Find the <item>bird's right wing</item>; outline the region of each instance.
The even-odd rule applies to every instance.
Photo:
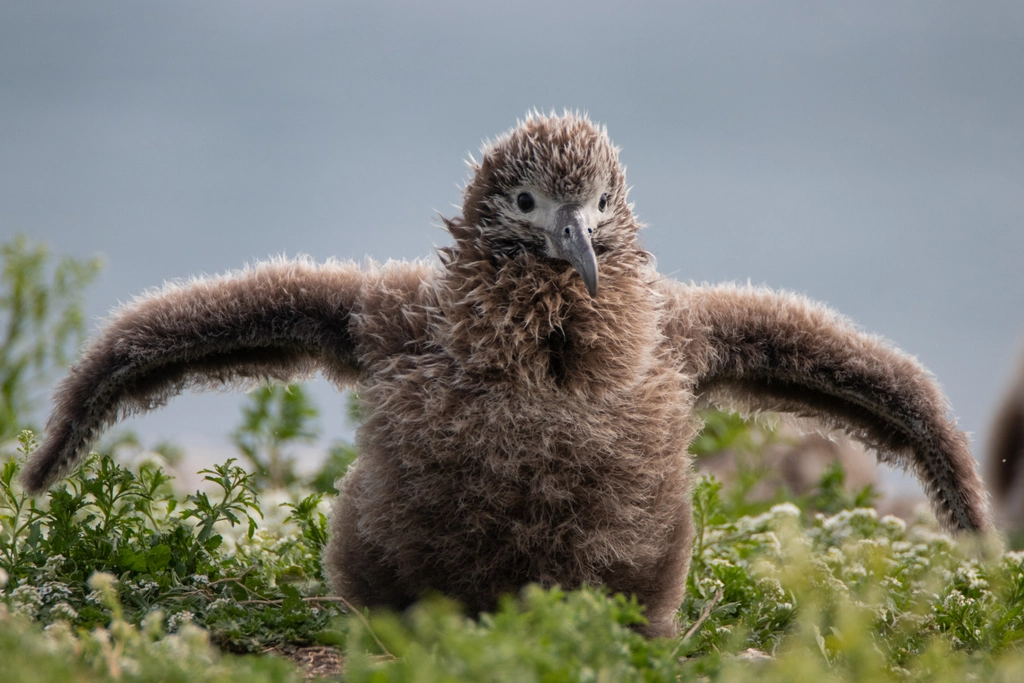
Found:
[[[377,343],[357,338],[353,323],[384,298],[393,303],[414,295],[429,271],[419,264],[398,264],[387,269],[336,262],[317,265],[307,260],[279,260],[260,264],[232,274],[171,285],[135,301],[116,312],[56,389],[43,441],[23,470],[22,481],[28,490],[37,494],[69,471],[85,454],[104,429],[123,417],[153,409],[186,389],[270,379],[289,381],[310,376],[318,370],[335,383],[351,383],[357,378],[362,354]],[[401,334],[400,326],[391,325],[390,335]]]
[[[702,400],[750,410],[769,410],[816,418],[832,428],[840,429],[878,452],[881,459],[913,471],[925,487],[940,521],[953,530],[987,531],[992,526],[985,492],[968,447],[968,438],[948,416],[948,404],[937,383],[917,361],[878,338],[864,333],[833,311],[795,295],[755,287],[687,285],[667,280],[658,283],[665,300],[664,334],[678,367],[693,380],[695,394]]]

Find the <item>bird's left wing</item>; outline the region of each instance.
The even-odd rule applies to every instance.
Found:
[[[353,320],[362,314],[367,301],[380,300],[383,289],[391,300],[402,296],[401,287],[387,285],[380,269],[336,262],[318,265],[306,260],[280,260],[260,264],[229,275],[173,284],[130,303],[116,312],[56,389],[44,439],[22,472],[22,481],[30,492],[40,492],[80,461],[102,430],[121,418],[155,408],[186,389],[271,378],[286,381],[307,377],[319,370],[335,383],[351,383],[358,377],[361,347],[353,332]],[[427,271],[414,264],[398,264],[410,272],[398,274],[411,294]]]
[[[948,403],[933,377],[915,360],[879,338],[859,332],[845,317],[799,296],[748,286],[692,286],[664,279],[658,286],[665,299],[664,333],[679,369],[693,380],[695,393],[702,399],[752,410],[771,410],[818,418],[831,428],[839,428],[877,451],[879,458],[913,471],[923,483],[941,522],[949,529],[983,531],[992,527],[986,497],[964,434],[947,415]]]

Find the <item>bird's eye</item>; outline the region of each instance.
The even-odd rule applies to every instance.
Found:
[[[531,212],[535,207],[535,201],[531,194],[527,192],[523,192],[518,195],[517,200],[517,205],[520,210],[525,213]]]
[[[599,200],[598,208],[600,212],[604,212],[607,206],[608,200],[608,194],[602,194]]]

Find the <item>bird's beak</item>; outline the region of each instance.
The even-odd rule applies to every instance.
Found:
[[[581,276],[591,296],[596,298],[598,286],[598,270],[596,257],[591,240],[591,232],[587,225],[582,208],[579,204],[566,204],[558,208],[555,217],[554,252],[556,257],[568,261]]]

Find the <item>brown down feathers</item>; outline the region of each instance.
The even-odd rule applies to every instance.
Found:
[[[579,116],[533,116],[487,147],[466,190],[462,217],[445,222],[455,243],[440,250],[439,264],[389,263],[383,266],[277,260],[224,276],[167,287],[119,310],[57,390],[45,438],[22,478],[31,491],[41,491],[77,463],[103,428],[125,415],[153,408],[184,389],[267,377],[289,382],[318,370],[340,385],[356,385],[368,418],[356,434],[360,457],[341,483],[324,562],[335,591],[360,605],[404,608],[429,589],[449,594],[474,611],[492,608],[498,596],[532,582],[575,587],[588,582],[637,596],[646,607],[650,635],[674,635],[693,541],[690,496],[693,478],[687,447],[701,426],[693,408],[706,400],[814,416],[877,449],[880,457],[917,473],[942,523],[951,530],[988,530],[987,504],[964,436],[947,416],[947,402],[931,377],[916,361],[804,297],[747,286],[696,286],[662,278],[639,245],[622,169],[605,131]],[[563,204],[601,207],[590,239],[601,279],[593,298],[572,266],[549,255],[549,240],[514,203],[523,188]]]
[[[986,464],[986,478],[990,483],[994,499],[996,516],[1001,528],[1019,532],[1024,526],[1024,356],[1022,356],[993,420],[988,446],[988,456]]]

